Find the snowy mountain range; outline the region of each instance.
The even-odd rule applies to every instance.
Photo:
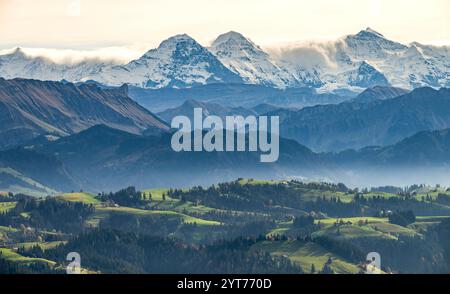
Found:
[[[65,80],[68,81],[81,81],[87,76],[91,76],[102,70],[104,68],[111,66],[111,63],[94,60],[88,60],[76,63],[57,63],[46,57],[33,57],[28,55],[20,48],[16,48],[13,52],[4,55],[0,55],[0,77],[7,79],[20,78],[55,81]]]
[[[101,71],[85,78],[91,79],[104,84],[117,86],[125,83],[144,88],[159,88],[170,87],[181,88],[212,83],[241,83],[242,79],[223,65],[212,53],[186,34],[172,37],[162,42],[158,48],[150,50],[141,57],[125,65],[121,66],[106,67]]]
[[[156,89],[163,88],[186,88],[199,85],[218,83],[244,83],[261,85],[281,89],[306,87],[313,88],[320,92],[333,92],[337,90],[349,90],[360,93],[365,88],[377,86],[392,86],[409,89],[425,86],[436,87],[450,87],[450,47],[437,47],[413,43],[406,45],[389,40],[374,30],[367,28],[354,35],[349,35],[330,44],[299,45],[300,47],[283,49],[280,54],[270,54],[244,36],[236,32],[230,32],[219,36],[208,48],[201,45],[186,34],[174,36],[162,42],[159,47],[146,52],[143,56],[124,65],[117,65],[96,60],[89,60],[74,64],[57,63],[43,57],[30,57],[20,49],[5,55],[0,55],[0,77],[8,79],[18,77],[45,80],[66,80],[72,82],[81,82],[92,80],[111,86],[119,86],[125,83],[142,88]],[[319,48],[325,62],[311,63],[308,53]]]
[[[235,32],[231,32],[220,35],[213,43],[209,50],[229,69],[240,76],[246,83],[257,84],[279,88],[294,87],[299,85],[295,76],[286,69],[277,64],[271,57],[258,46],[248,39],[239,33]]]
[[[334,63],[336,69],[327,77],[322,78],[328,88],[339,88],[347,85],[355,87],[363,87],[388,84],[393,86],[408,89],[428,86],[437,88],[450,86],[450,47],[439,47],[423,45],[415,42],[407,46],[387,39],[379,33],[368,28],[355,35],[349,35],[335,43],[335,54],[330,54],[330,58]],[[356,67],[358,69],[355,75]]]

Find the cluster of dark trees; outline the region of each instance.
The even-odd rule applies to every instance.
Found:
[[[409,210],[407,211],[398,211],[391,213],[388,217],[390,223],[402,226],[407,226],[410,224],[414,223],[416,220],[416,216],[415,216],[413,211]]]
[[[305,215],[303,216],[295,217],[293,221],[293,226],[297,228],[306,228],[314,226],[314,217],[310,215]]]
[[[323,183],[304,183],[292,181],[287,183],[273,184],[243,184],[236,182],[218,184],[208,188],[196,187],[189,190],[169,190],[168,195],[173,198],[200,204],[219,209],[231,211],[235,210],[262,213],[269,213],[274,217],[285,215],[289,212],[281,208],[297,209],[302,211],[323,213],[331,217],[374,216],[381,211],[412,210],[418,215],[450,215],[450,208],[438,204],[449,201],[450,197],[443,195],[438,196],[438,200],[434,201],[425,199],[419,200],[405,192],[397,197],[365,196],[361,193],[349,189],[340,183],[336,185]],[[304,196],[313,189],[317,191],[337,191],[355,194],[353,200],[349,202],[344,202],[338,197],[319,197],[312,201]],[[386,186],[387,191],[392,189]]]
[[[99,228],[104,229],[113,229],[125,232],[130,232],[162,237],[173,236],[188,243],[206,244],[210,244],[218,240],[230,240],[242,237],[257,237],[265,234],[276,226],[275,222],[270,220],[246,219],[246,221],[234,220],[215,226],[214,229],[206,227],[198,226],[195,224],[184,223],[180,216],[157,215],[149,216],[150,215],[143,216],[118,213],[110,213],[109,217],[102,219],[99,224]],[[193,238],[200,234],[202,237]]]
[[[435,216],[438,215],[450,215],[450,209],[445,206],[439,205],[438,201],[425,201],[405,196],[392,197],[388,198],[381,196],[377,196],[365,197],[360,194],[356,194],[351,202],[344,202],[335,197],[328,198],[324,197],[320,197],[313,201],[302,203],[302,209],[308,212],[321,212],[326,214],[331,217],[343,217],[366,216],[380,216],[380,211],[403,211],[407,210],[412,211],[417,215]],[[442,197],[440,201],[444,201]]]
[[[222,241],[206,246],[190,246],[171,239],[112,230],[94,230],[87,233],[83,233],[66,244],[53,249],[28,251],[31,256],[50,259],[64,264],[67,252],[77,252],[82,256],[83,266],[106,273],[168,273],[172,274],[221,273],[235,274],[246,273],[274,274],[281,273],[302,273],[301,268],[295,265],[286,258],[280,257],[274,257],[266,253],[252,250],[251,248],[255,243],[264,239],[248,238],[239,238],[232,241]]]
[[[0,203],[5,202],[10,202],[14,201],[15,197],[14,199],[14,194],[10,192],[9,193],[4,195],[0,195]]]
[[[59,200],[55,198],[49,197],[43,200],[39,200],[31,197],[19,198],[15,207],[6,213],[0,215],[0,225],[18,227],[23,226],[32,227],[38,229],[54,230],[66,232],[78,232],[83,230],[85,220],[94,212],[94,208],[92,205],[88,205],[78,202],[70,202]],[[23,217],[24,212],[28,217]]]
[[[150,216],[149,215],[143,216],[118,213],[110,213],[109,217],[101,220],[98,226],[103,229],[114,229],[126,232],[130,232],[165,237],[175,232],[179,227],[183,225],[183,221],[181,217],[177,216],[158,215]]]
[[[450,205],[450,196],[445,194],[440,194],[442,193],[438,194],[437,199],[436,197],[436,202],[441,203],[439,204]]]
[[[173,198],[196,203],[200,203],[210,207],[229,210],[250,211],[261,212],[272,211],[277,207],[288,207],[302,210],[306,201],[304,198],[305,192],[312,189],[317,190],[330,191],[348,191],[344,184],[310,183],[304,183],[292,181],[288,183],[270,184],[242,184],[237,181],[234,182],[223,183],[206,188],[200,186],[187,190],[169,190],[168,195]]]
[[[136,188],[132,186],[123,189],[118,191],[114,193],[112,192],[108,193],[102,193],[97,196],[102,202],[111,201],[121,206],[125,206],[134,207],[144,204],[142,196],[143,195],[141,191],[136,190]]]

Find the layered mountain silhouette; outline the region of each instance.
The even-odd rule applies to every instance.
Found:
[[[39,140],[32,142],[21,148],[0,152],[0,165],[7,166],[38,179],[40,183],[63,190],[74,189],[107,190],[119,188],[128,185],[133,185],[140,187],[175,185],[180,187],[201,184],[209,184],[226,179],[230,180],[240,176],[244,177],[255,176],[268,178],[287,173],[292,169],[303,172],[308,175],[312,175],[321,164],[321,158],[303,146],[291,140],[281,140],[279,161],[273,165],[261,164],[259,152],[176,152],[171,149],[171,134],[164,134],[160,136],[145,136],[133,134],[102,125],[98,125],[76,134],[64,137],[54,141]],[[29,157],[34,157],[38,158],[50,158],[48,162],[54,162],[58,168],[52,168],[51,175],[42,174],[38,177],[32,171],[42,169],[49,169],[45,161],[31,162],[32,167],[28,167],[25,163]],[[60,174],[64,179],[58,178]]]
[[[356,181],[361,185],[368,185],[389,180],[395,182],[394,177],[417,177],[417,179],[444,178],[450,174],[450,130],[420,132],[397,143],[386,147],[369,147],[358,150],[350,150],[337,153],[316,153],[292,140],[280,139],[280,157],[277,162],[269,164],[259,162],[259,153],[249,152],[175,152],[170,148],[170,133],[158,137],[133,134],[102,125],[98,125],[76,134],[51,141],[37,140],[23,147],[0,152],[0,174],[8,169],[35,181],[42,187],[62,191],[85,189],[92,191],[107,191],[130,185],[141,187],[159,187],[168,185],[181,187],[210,184],[242,177],[253,177],[265,179],[301,178],[320,179],[348,182]]]
[[[202,102],[195,100],[188,100],[180,106],[175,108],[168,109],[164,111],[156,114],[161,118],[169,124],[175,116],[182,115],[188,117],[193,121],[194,108],[201,108],[204,117],[213,115],[219,117],[223,120],[225,120],[226,116],[241,116],[246,117],[251,115],[254,116],[262,115],[268,112],[275,111],[281,108],[270,104],[260,104],[252,108],[236,107],[229,107],[223,106],[219,104],[210,102]]]
[[[150,112],[128,97],[126,86],[115,89],[104,89],[92,84],[75,85],[70,83],[19,79],[7,80],[0,78],[0,134],[1,138],[0,147],[4,148],[22,143],[41,135],[50,133],[62,136],[73,134],[98,124],[103,124],[137,134],[149,129],[164,131],[168,130],[167,125]]]
[[[121,65],[89,60],[75,64],[57,63],[47,58],[29,56],[21,48],[0,57],[0,78],[0,89],[0,189],[46,193],[82,189],[93,191],[109,191],[132,185],[142,188],[172,186],[183,187],[232,180],[238,177],[326,179],[360,185],[378,180],[383,184],[400,175],[406,180],[416,174],[416,183],[426,178],[445,179],[450,175],[450,90],[442,87],[449,87],[448,65],[450,54],[448,48],[413,43],[407,45],[392,41],[372,29],[368,28],[327,45],[316,44],[305,51],[304,47],[286,48],[277,53],[266,51],[241,34],[232,32],[221,35],[207,48],[185,34],[171,37],[137,59]],[[196,107],[202,108],[205,115],[216,115],[223,118],[229,115],[276,115],[280,117],[280,159],[270,164],[260,162],[258,152],[174,152],[170,146],[171,132],[168,124],[175,115],[192,116]],[[308,57],[313,48],[319,48],[325,62],[314,63],[315,58]]]
[[[300,110],[279,110],[269,114],[280,116],[280,131],[282,136],[296,140],[301,143],[316,151],[337,151],[347,149],[358,149],[368,146],[384,146],[393,144],[420,131],[440,130],[450,127],[450,90],[445,88],[438,90],[430,88],[418,88],[411,92],[391,99],[378,99],[370,98],[371,102],[362,103],[357,100],[367,100],[368,92],[363,93],[361,97],[349,102],[345,102],[335,105],[320,105],[312,107],[307,107]]]
[[[309,88],[289,88],[284,90],[275,88],[258,85],[242,84],[221,84],[218,83],[188,88],[177,89],[173,88],[151,89],[144,89],[136,87],[129,87],[129,96],[142,105],[153,112],[161,112],[167,109],[179,107],[187,100],[194,100],[202,102],[207,102],[219,104],[226,107],[239,107],[252,108],[262,104],[269,104],[281,107],[291,107],[298,108],[320,104],[336,104],[354,98],[355,94],[346,92],[337,94],[329,93],[318,93],[315,89]]]
[[[356,151],[350,150],[342,152],[337,155],[332,155],[334,161],[350,166],[355,165],[364,166],[368,164],[373,167],[379,166],[398,167],[411,167],[415,168],[419,167],[423,168],[439,166],[441,167],[446,166],[450,167],[450,129],[433,131],[423,131],[416,134],[401,141],[396,144],[384,147],[366,147]]]

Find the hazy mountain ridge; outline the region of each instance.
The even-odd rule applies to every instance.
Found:
[[[96,190],[109,189],[126,185],[135,185],[139,187],[161,186],[177,183],[178,186],[189,186],[202,183],[213,183],[225,178],[232,179],[241,176],[255,175],[266,177],[276,177],[279,173],[284,174],[291,169],[302,170],[309,175],[313,174],[321,164],[320,157],[294,141],[281,139],[280,152],[280,159],[275,165],[260,163],[259,152],[176,152],[172,150],[170,142],[171,137],[168,133],[158,137],[136,135],[102,125],[98,125],[76,134],[62,138],[58,140],[29,145],[23,148],[9,151],[17,157],[15,161],[9,164],[22,172],[19,165],[13,163],[21,159],[23,152],[34,152],[43,156],[48,156],[68,170],[71,178],[77,179],[76,183],[81,186]],[[8,151],[0,152],[0,157],[4,154]],[[41,164],[37,168],[45,168]],[[204,177],[205,171],[209,177]],[[50,179],[42,182],[47,183]]]
[[[435,90],[430,88],[419,88],[411,92],[394,98],[383,100],[378,99],[368,103],[363,103],[356,101],[345,102],[335,105],[320,105],[312,107],[307,107],[297,111],[287,110],[281,110],[269,113],[272,115],[280,115],[280,132],[282,136],[293,139],[317,151],[336,151],[348,149],[358,149],[367,146],[384,146],[393,144],[420,131],[440,130],[450,127],[450,89]]]
[[[203,102],[195,100],[188,100],[178,107],[169,109],[156,114],[161,118],[169,124],[175,116],[182,115],[188,117],[193,121],[194,108],[201,108],[204,117],[213,115],[220,117],[224,122],[226,117],[227,116],[241,116],[245,117],[250,116],[255,116],[262,115],[268,112],[274,111],[280,109],[280,107],[268,104],[260,104],[252,108],[236,107],[229,107],[223,106],[219,104],[210,102]]]
[[[366,103],[378,100],[384,100],[394,98],[408,93],[409,91],[401,88],[391,87],[385,87],[377,86],[375,87],[366,89],[366,90],[361,93],[355,98],[351,101],[356,102]]]
[[[264,179],[281,179],[290,178],[317,179],[361,185],[375,185],[385,181],[390,184],[401,178],[406,184],[408,177],[418,176],[415,172],[418,168],[428,171],[419,175],[423,182],[447,177],[450,173],[450,133],[449,129],[439,131],[421,132],[392,145],[384,147],[369,147],[358,150],[350,150],[337,153],[316,153],[294,141],[280,138],[280,159],[272,164],[259,163],[259,152],[174,152],[170,146],[170,135],[166,134],[159,137],[136,135],[102,125],[98,125],[76,134],[53,141],[42,141],[16,149],[0,152],[0,165],[5,168],[11,168],[47,187],[65,191],[82,188],[96,191],[114,189],[121,186],[134,185],[138,187],[161,187],[169,184],[184,187],[202,184],[210,184],[240,177],[254,177]]]
[[[382,147],[367,147],[356,151],[350,150],[342,152],[337,155],[335,160],[340,163],[361,165],[368,164],[372,166],[390,166],[394,167],[405,166],[418,167],[420,166],[424,168],[436,166],[444,167],[450,165],[450,129],[430,131],[422,131],[393,145]]]
[[[239,107],[252,108],[261,104],[267,104],[276,105],[277,107],[298,108],[320,104],[333,104],[342,102],[355,97],[354,93],[344,93],[340,94],[326,93],[317,93],[315,89],[309,88],[294,88],[280,89],[258,85],[244,84],[209,84],[190,88],[174,89],[176,88],[144,89],[136,87],[129,87],[129,96],[152,112],[160,112],[171,108],[175,108],[182,104],[187,100],[195,100],[203,102],[216,103],[228,107]]]

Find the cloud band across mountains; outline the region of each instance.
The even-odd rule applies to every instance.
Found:
[[[143,55],[127,63],[124,57],[120,60],[114,57],[112,51],[121,52],[118,48],[98,52],[103,56],[99,60],[92,51],[70,57],[70,53],[75,51],[66,51],[67,55],[59,54],[59,61],[39,56],[37,49],[33,55],[25,50],[17,50],[0,56],[0,77],[11,78],[15,77],[48,80],[65,80],[73,82],[80,82],[91,80],[110,86],[120,86],[124,83],[143,88],[155,89],[168,87],[183,88],[214,83],[238,83],[255,84],[282,89],[287,88],[313,88],[320,92],[331,92],[342,89],[359,92],[368,87],[389,85],[409,89],[425,86],[437,88],[450,86],[450,78],[448,74],[448,65],[450,58],[450,47],[429,46],[416,43],[406,45],[389,40],[369,27],[353,35],[349,35],[334,42],[289,46],[266,51],[238,32],[231,32],[221,35],[208,47],[203,46],[188,35],[177,35],[162,42],[158,48],[150,50]],[[41,50],[42,55],[46,55],[46,51]],[[56,55],[57,51],[51,51]]]

